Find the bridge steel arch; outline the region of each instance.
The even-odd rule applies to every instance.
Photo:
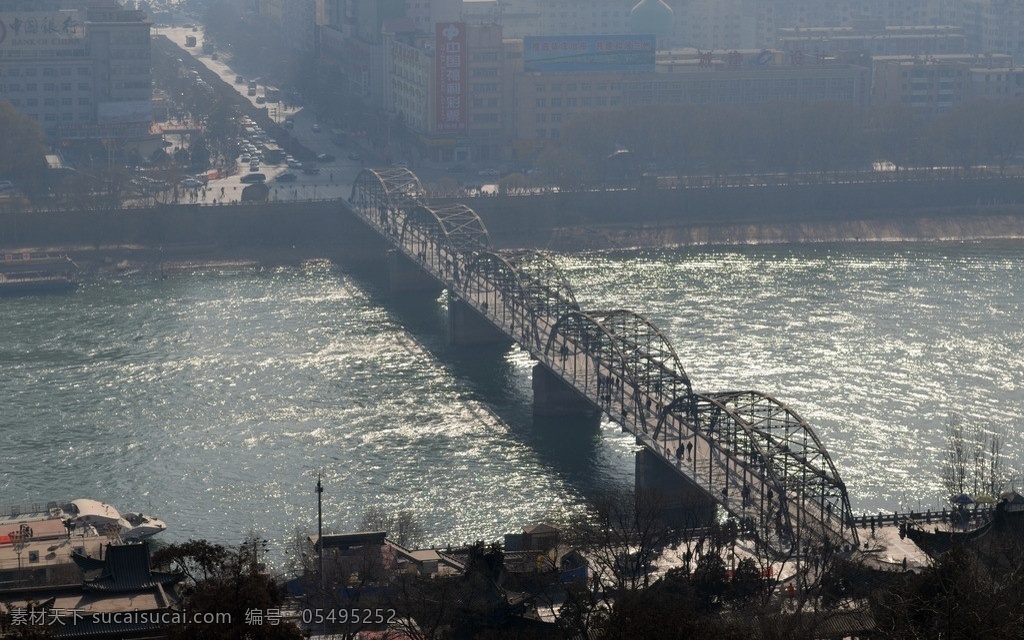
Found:
[[[516,338],[520,345],[533,355],[543,348],[543,330],[552,319],[571,311],[578,311],[579,307],[571,288],[558,267],[544,254],[533,251],[498,252],[482,251],[471,256],[465,268],[464,293],[467,299],[474,300],[478,309],[507,334]]]
[[[394,234],[401,224],[401,220],[410,204],[418,202],[426,196],[418,177],[406,168],[390,168],[388,169],[363,169],[355,179],[349,201],[357,211],[361,212],[363,218],[385,235]]]
[[[463,206],[432,207],[424,203],[418,179],[406,169],[366,170],[358,176],[350,199],[356,213],[412,259],[529,352],[539,362],[571,386],[730,513],[756,525],[766,543],[779,552],[803,551],[814,545],[837,548],[858,543],[847,491],[825,447],[806,421],[777,399],[754,390],[696,394],[671,342],[647,318],[626,310],[582,312],[565,276],[546,255],[535,252],[494,252],[486,228],[473,210]]]

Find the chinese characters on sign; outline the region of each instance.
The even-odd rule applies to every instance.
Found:
[[[655,36],[651,34],[634,35],[545,36],[524,36],[524,69],[531,72],[603,71],[638,71],[653,72],[655,65]]]
[[[80,22],[76,19],[77,13],[64,11],[53,13],[37,12],[8,15],[0,20],[0,48],[17,48],[71,45],[80,44],[83,33]]]
[[[463,23],[438,23],[436,27],[435,64],[436,69],[437,133],[454,133],[463,132],[466,127],[467,72],[468,57],[466,49],[465,29]]]

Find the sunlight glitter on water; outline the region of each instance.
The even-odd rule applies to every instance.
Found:
[[[341,529],[356,528],[367,506],[415,510],[434,543],[496,539],[553,512],[578,509],[589,494],[632,478],[635,441],[606,419],[597,430],[535,424],[531,415],[530,357],[520,351],[472,353],[445,345],[442,300],[392,301],[376,285],[319,262],[299,269],[204,271],[153,281],[127,278],[89,282],[58,305],[40,298],[7,299],[0,312],[7,339],[0,347],[0,385],[6,391],[0,426],[0,502],[9,503],[87,496],[154,513],[171,523],[168,540],[205,537],[234,543],[254,528],[273,539],[288,539],[296,526],[315,528],[315,473],[324,472],[326,522]],[[943,422],[951,412],[1007,432],[1007,449],[1016,468],[1024,467],[1022,425],[1024,252],[1019,244],[907,245],[902,244],[628,252],[557,256],[584,309],[630,309],[647,317],[668,336],[697,390],[758,389],[791,406],[817,430],[850,490],[855,512],[922,506],[940,507]]]

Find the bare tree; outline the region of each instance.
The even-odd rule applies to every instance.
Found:
[[[363,515],[361,529],[365,531],[386,531],[389,539],[401,546],[407,548],[422,544],[424,537],[424,530],[419,521],[411,510],[402,510],[396,513],[389,513],[381,507],[375,505],[367,508]]]
[[[961,494],[969,494],[975,496],[987,495],[994,498],[1005,489],[1008,484],[1010,473],[1004,458],[1004,436],[994,428],[986,429],[975,423],[966,423],[959,414],[952,413],[948,416],[945,426],[946,449],[941,474],[943,485],[951,498]]]

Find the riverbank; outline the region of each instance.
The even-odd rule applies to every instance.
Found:
[[[259,206],[180,207],[149,211],[23,213],[17,221],[17,233],[0,233],[0,246],[4,252],[45,251],[68,253],[84,272],[131,272],[147,268],[169,272],[217,266],[226,267],[299,265],[308,260],[324,259],[339,262],[368,259],[384,254],[383,243],[337,201]],[[805,211],[760,222],[749,216],[638,216],[632,221],[579,213],[569,208],[558,209],[558,215],[538,216],[532,198],[491,198],[477,211],[487,227],[494,247],[501,249],[551,250],[563,253],[624,249],[847,242],[914,242],[1024,239],[1024,207],[1017,204],[870,210],[865,212]],[[0,213],[0,232],[11,230]],[[18,244],[8,239],[18,236],[27,240]],[[514,217],[507,213],[509,205],[517,207]],[[92,238],[91,242],[72,241],[76,237]]]
[[[877,211],[860,218],[852,214],[838,218],[834,215],[823,219],[807,219],[791,222],[737,223],[682,225],[667,223],[656,223],[637,225],[608,225],[597,227],[565,227],[556,229],[547,248],[557,251],[581,251],[611,249],[663,247],[682,247],[850,242],[919,242],[1024,239],[1024,207],[1006,206],[909,211]]]

